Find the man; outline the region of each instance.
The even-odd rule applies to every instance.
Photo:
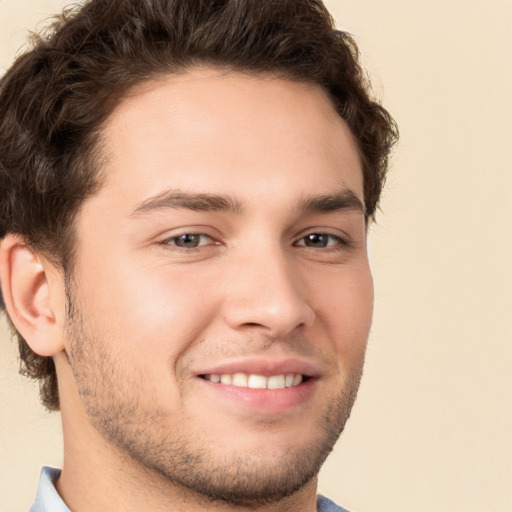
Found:
[[[372,314],[372,280],[367,258],[366,233],[377,206],[396,129],[390,115],[370,97],[352,38],[336,30],[324,6],[317,0],[254,1],[250,0],[92,0],[64,14],[9,70],[0,84],[0,280],[7,313],[18,338],[25,373],[40,380],[42,402],[49,410],[61,410],[64,438],[63,471],[44,468],[33,511],[205,510],[322,511],[344,510],[316,493],[318,471],[342,431],[356,396]]]

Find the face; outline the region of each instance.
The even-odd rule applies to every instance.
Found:
[[[210,69],[199,69],[148,84],[124,100],[104,129],[105,183],[99,193],[85,202],[77,220],[78,244],[76,264],[70,290],[74,309],[67,328],[69,358],[81,404],[95,432],[142,467],[176,485],[213,499],[240,505],[265,503],[291,494],[313,479],[344,426],[357,392],[372,312],[372,282],[367,258],[361,165],[353,139],[324,92],[316,86]]]

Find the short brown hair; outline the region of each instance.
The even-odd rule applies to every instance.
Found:
[[[32,48],[17,58],[0,83],[0,239],[9,233],[18,233],[35,249],[43,252],[66,272],[71,269],[74,244],[74,220],[80,204],[101,186],[98,142],[102,127],[121,98],[134,86],[159,75],[182,72],[196,64],[208,64],[250,73],[269,73],[293,80],[317,83],[328,92],[339,114],[348,125],[356,141],[363,164],[364,198],[367,218],[372,219],[376,211],[387,169],[389,152],[397,137],[397,127],[388,112],[371,97],[369,84],[359,63],[357,45],[348,33],[336,30],[333,20],[321,0],[90,0],[81,6],[64,11],[43,34],[33,37]],[[37,356],[18,332],[22,374],[40,380],[42,402],[50,411],[60,408],[53,358]]]

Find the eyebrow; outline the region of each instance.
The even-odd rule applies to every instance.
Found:
[[[132,218],[158,210],[173,209],[187,209],[195,211],[218,212],[232,212],[237,213],[243,210],[240,202],[229,196],[225,195],[198,193],[191,193],[171,190],[159,194],[144,201],[137,206],[130,216]]]
[[[359,211],[366,215],[365,211],[365,207],[362,201],[349,189],[346,189],[339,192],[323,195],[314,195],[304,198],[299,209],[307,213],[326,213],[338,211]]]
[[[140,203],[130,215],[132,219],[158,210],[175,209],[187,209],[195,211],[216,212],[228,212],[239,213],[243,210],[241,202],[228,195],[197,193],[170,190],[149,198]],[[346,189],[336,193],[306,196],[299,204],[299,211],[307,213],[326,213],[338,211],[359,211],[365,214],[365,208],[362,202],[351,190]]]

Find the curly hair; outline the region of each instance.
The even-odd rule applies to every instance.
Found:
[[[0,81],[0,239],[10,233],[18,233],[36,250],[42,252],[66,273],[72,269],[76,214],[82,202],[101,187],[101,161],[98,141],[104,124],[121,99],[136,85],[159,76],[183,72],[195,65],[206,64],[249,73],[268,73],[288,79],[319,84],[329,95],[338,113],[348,125],[357,144],[363,166],[364,198],[367,219],[372,221],[378,204],[388,165],[389,153],[398,136],[396,124],[388,112],[372,97],[369,82],[360,64],[356,43],[348,33],[336,29],[332,18],[321,0],[89,0],[82,5],[65,10],[41,34],[33,36],[30,49],[18,57]],[[50,410],[60,409],[54,359],[35,354],[20,334],[14,331],[18,338],[22,373],[40,381],[41,401]]]

